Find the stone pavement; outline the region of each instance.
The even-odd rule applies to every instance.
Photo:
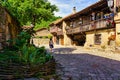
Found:
[[[82,47],[64,47],[56,46],[58,47],[53,50],[54,52],[53,54],[58,64],[57,67],[57,74],[61,76],[61,80],[120,80],[120,54],[115,53],[111,52],[102,52],[95,50],[96,51],[92,50],[87,50]]]

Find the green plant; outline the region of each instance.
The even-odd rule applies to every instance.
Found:
[[[50,33],[48,36],[49,39],[53,37],[52,36]]]
[[[34,65],[43,64],[50,60],[51,58],[52,60],[52,56],[48,53],[46,51],[44,47],[38,48],[37,48],[33,45],[26,46],[28,45],[24,44],[23,46],[19,51],[19,58],[20,62],[22,62],[24,64]]]
[[[7,69],[10,67],[8,66],[13,66],[14,64],[14,67],[10,69],[13,69],[11,70],[16,71],[16,73],[12,73],[15,75],[13,76],[22,77],[24,76],[24,71],[26,75],[28,71],[30,71],[34,72],[33,75],[37,74],[37,72],[39,76],[40,74],[38,73],[42,73],[38,70],[43,66],[49,61],[53,59],[52,55],[46,51],[45,47],[44,46],[39,48],[34,46],[34,45],[29,43],[30,37],[31,39],[31,34],[32,34],[30,30],[26,30],[28,31],[23,31],[18,35],[16,39],[7,41],[10,42],[8,41],[13,42],[14,42],[14,45],[9,47],[7,47],[1,52],[0,57],[0,64],[1,62],[0,66],[3,65],[1,66]],[[17,63],[17,67],[16,65]]]
[[[38,48],[33,45],[27,42],[30,40],[31,36],[30,34],[32,34],[28,31],[22,31],[17,37],[17,38],[13,40],[9,40],[10,42],[14,42],[14,45],[9,48],[8,47],[4,50],[4,54],[0,54],[0,60],[5,61],[9,61],[16,62],[24,64],[31,65],[43,64],[53,58],[52,57],[49,53],[46,52],[45,47],[42,47]]]
[[[52,19],[56,18],[53,13],[55,12],[53,11],[58,11],[58,9],[55,5],[51,5],[51,2],[50,4],[47,0],[47,2],[43,0],[14,0],[16,1],[12,0],[0,0],[0,4],[6,8],[9,12],[11,15],[12,15],[19,21],[20,25],[25,25],[31,23],[29,22],[34,22],[36,24],[42,25],[41,24],[41,22],[44,21],[44,23],[42,23],[43,26],[41,27],[44,27],[45,24],[45,27],[47,23],[48,24],[54,20],[51,21],[51,19]],[[35,22],[34,21],[35,18]]]
[[[106,49],[106,46],[104,45],[101,46],[102,49]]]

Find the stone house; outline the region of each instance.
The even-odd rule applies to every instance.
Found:
[[[15,20],[9,13],[6,9],[0,6],[0,49],[2,49],[6,46],[9,46],[13,43],[8,43],[7,40],[12,39],[16,37],[19,31],[17,30],[20,30],[17,24],[17,20],[16,22]]]
[[[116,25],[116,46],[119,47],[120,47],[120,0],[114,0],[114,6],[117,10],[116,9],[116,14],[114,18]]]
[[[61,33],[63,37],[63,41],[65,46],[69,46],[73,45],[77,46],[94,47],[92,46],[99,48],[97,47],[103,48],[107,46],[113,46],[120,45],[120,40],[119,31],[118,27],[120,26],[119,20],[120,22],[119,12],[117,12],[117,16],[115,12],[111,12],[108,6],[107,1],[108,0],[99,0],[99,1],[93,4],[78,12],[75,12],[75,7],[73,10],[74,13],[71,14],[65,17],[50,24],[50,32],[53,34],[54,38],[59,37],[58,40],[62,39],[58,33],[58,28],[60,28],[62,33]],[[116,6],[115,2],[120,0],[115,0],[114,2],[115,6],[114,4],[115,8]],[[61,44],[60,41],[59,44]]]
[[[64,45],[64,40],[63,29],[61,19],[59,19],[50,24],[50,26],[53,26],[51,27],[50,28],[50,32],[53,36],[53,40],[54,44],[59,45]]]
[[[50,36],[51,38],[52,36],[48,29],[46,28],[42,28],[37,30],[36,31],[33,38],[31,39],[33,39],[33,43],[35,46],[48,45],[49,43]]]

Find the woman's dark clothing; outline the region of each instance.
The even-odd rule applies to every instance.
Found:
[[[49,42],[49,46],[50,48],[54,48],[53,43],[53,41],[51,39]]]
[[[50,46],[49,44],[50,48],[54,48],[53,47],[52,43]]]

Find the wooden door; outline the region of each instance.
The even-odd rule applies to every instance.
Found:
[[[61,36],[61,45],[64,45],[64,38],[65,37]]]

